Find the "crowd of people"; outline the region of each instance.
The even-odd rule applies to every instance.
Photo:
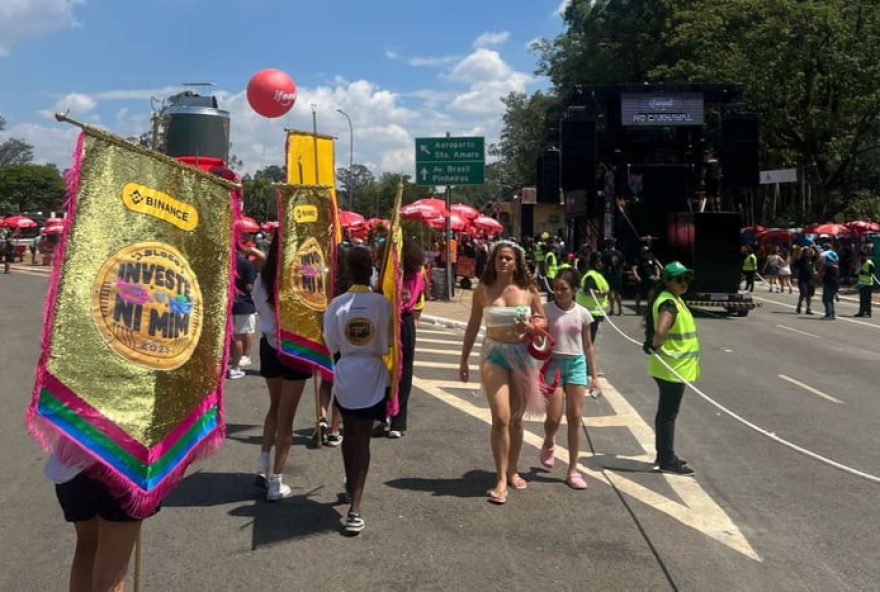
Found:
[[[875,275],[871,244],[865,242],[859,250],[849,242],[836,244],[825,240],[819,245],[794,246],[788,247],[774,245],[759,254],[749,245],[742,246],[743,258],[742,271],[745,283],[744,290],[754,292],[755,278],[759,275],[766,280],[768,292],[787,293],[791,294],[795,285],[798,291],[797,314],[813,315],[812,302],[818,287],[822,289],[821,300],[824,310],[823,319],[832,320],[837,319],[835,303],[839,300],[839,292],[842,286],[855,284],[859,292],[859,309],[854,317],[872,317],[871,295],[878,281]]]

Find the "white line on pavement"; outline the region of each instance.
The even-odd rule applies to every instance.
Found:
[[[880,329],[880,325],[879,325],[837,315],[836,320],[848,322],[861,325],[875,329]],[[798,308],[794,305],[793,305],[773,300],[763,297],[754,296],[754,300],[759,300],[763,302],[770,303],[779,306],[795,309]]]
[[[844,402],[815,388],[780,373],[778,377],[783,380],[795,385],[811,393],[835,403],[840,404]]]
[[[461,346],[463,341],[461,338],[457,339],[452,339],[446,340],[442,339],[422,338],[420,335],[417,339],[419,343],[441,344],[450,345],[454,345]],[[449,335],[450,337],[454,337],[453,335]]]
[[[438,349],[424,348],[416,347],[415,352],[418,353],[434,354],[454,356],[460,356],[461,351]],[[472,350],[470,354],[472,356],[476,356],[480,354],[476,351]],[[423,340],[419,340],[420,343]]]
[[[431,368],[452,369],[458,369],[460,364],[454,363],[435,362],[427,361],[420,361],[416,360],[418,361],[414,361],[414,366],[417,367]],[[474,364],[469,365],[469,370],[474,371],[479,371],[479,366]]]
[[[776,325],[776,326],[783,329],[796,333],[806,336],[819,339],[820,337],[814,334],[799,330],[794,328],[779,324]]]

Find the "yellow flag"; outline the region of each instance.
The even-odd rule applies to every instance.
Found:
[[[383,358],[390,375],[391,391],[387,406],[388,415],[392,417],[399,412],[398,394],[401,370],[401,353],[400,343],[401,321],[401,289],[402,277],[400,264],[403,242],[403,236],[400,221],[400,214],[403,186],[399,183],[391,218],[391,226],[387,237],[380,277],[380,284],[383,295],[391,301],[392,307],[393,337],[389,351]]]
[[[336,244],[342,243],[342,229],[339,222],[336,193],[335,148],[334,137],[297,130],[289,130],[287,138],[286,153],[287,185],[322,185],[331,187],[329,194],[332,205],[331,209],[333,218],[334,236]]]

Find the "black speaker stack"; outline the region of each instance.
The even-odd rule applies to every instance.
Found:
[[[724,186],[744,188],[757,186],[759,182],[759,120],[757,116],[752,114],[734,114],[725,116],[722,123],[720,155]]]

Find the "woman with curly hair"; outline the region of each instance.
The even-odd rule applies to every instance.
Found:
[[[523,440],[522,418],[527,408],[543,411],[543,400],[539,387],[538,367],[528,350],[528,343],[546,327],[543,306],[538,291],[525,263],[525,254],[522,247],[510,241],[498,241],[489,255],[487,267],[473,296],[472,308],[464,339],[459,371],[459,379],[466,383],[469,378],[469,357],[485,313],[486,321],[486,335],[483,342],[480,364],[481,381],[489,402],[492,417],[491,446],[497,473],[495,486],[487,492],[489,501],[498,504],[506,503],[509,486],[522,491],[528,484],[518,473],[517,464]]]

